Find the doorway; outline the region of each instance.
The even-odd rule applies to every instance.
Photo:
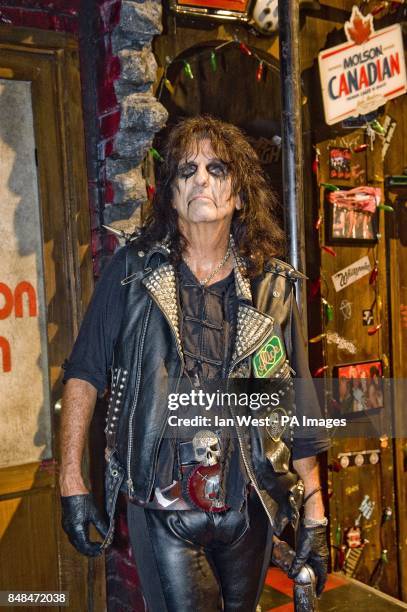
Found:
[[[102,561],[85,559],[71,547],[60,527],[59,493],[57,488],[59,415],[61,391],[61,365],[69,353],[92,288],[89,218],[77,40],[57,33],[3,27],[0,40],[0,224],[2,236],[0,247],[0,425],[2,440],[0,464],[0,590],[68,591],[71,609],[94,609],[96,586],[103,574]]]

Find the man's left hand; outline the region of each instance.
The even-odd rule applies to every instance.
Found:
[[[288,576],[291,578],[295,578],[305,563],[309,564],[315,572],[317,580],[316,589],[316,593],[319,598],[324,588],[327,578],[327,573],[329,553],[327,542],[327,537],[326,526],[305,527],[302,523],[297,537],[296,555],[292,563]]]

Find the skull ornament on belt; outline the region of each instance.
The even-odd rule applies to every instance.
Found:
[[[204,466],[213,466],[219,462],[221,451],[219,440],[216,434],[208,430],[201,430],[194,435],[192,442],[196,461],[200,463]]]

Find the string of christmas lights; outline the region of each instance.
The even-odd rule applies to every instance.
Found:
[[[215,47],[199,51],[192,57],[187,59],[181,58],[172,59],[167,56],[165,64],[163,68],[164,71],[159,84],[157,92],[157,99],[160,100],[163,93],[164,87],[169,91],[170,95],[174,95],[175,91],[175,87],[168,77],[168,71],[171,65],[179,64],[183,66],[184,73],[188,79],[193,80],[195,77],[193,65],[203,61],[208,61],[212,72],[216,73],[218,69],[218,61],[219,53],[234,48],[238,48],[243,55],[248,57],[256,62],[255,78],[257,82],[262,82],[265,77],[265,67],[279,74],[279,68],[272,63],[260,57],[255,49],[235,36],[234,39],[224,42]]]

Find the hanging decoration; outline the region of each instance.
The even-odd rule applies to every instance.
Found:
[[[334,318],[334,310],[332,305],[324,298],[322,298],[322,302],[324,307],[324,312],[325,318],[327,323],[332,322]]]
[[[316,369],[312,374],[313,377],[316,378],[322,376],[328,369],[328,365],[324,365]]]
[[[190,63],[185,60],[183,60],[184,66],[184,71],[187,76],[191,79],[194,79],[194,77]]]
[[[385,131],[384,127],[383,127],[377,119],[376,119],[369,123],[371,129],[373,129],[377,134],[381,135],[384,135]]]
[[[168,78],[165,78],[164,81],[165,86],[171,95],[174,95],[175,91],[175,90],[172,84]]]
[[[407,91],[407,82],[401,24],[397,24],[375,31],[372,13],[364,16],[356,5],[352,9],[351,19],[344,26],[347,42],[319,52],[318,59],[326,124],[331,125],[350,117],[363,115],[380,107],[387,101],[403,94]],[[371,129],[383,129],[380,125]]]
[[[157,161],[162,162],[164,161],[162,156],[160,154],[154,147],[150,148],[149,152],[153,158],[154,159]]]
[[[149,200],[152,201],[153,198],[155,194],[155,187],[152,185],[148,184],[146,185],[147,195]]]
[[[166,61],[163,67],[163,73],[160,84],[157,91],[157,100],[161,99],[164,88],[168,90],[171,95],[175,95],[176,86],[168,79],[168,71],[171,65],[182,64],[183,71],[188,80],[195,79],[194,66],[200,62],[208,61],[212,74],[218,71],[218,54],[225,53],[228,49],[239,48],[242,54],[247,57],[249,61],[253,61],[253,71],[257,81],[262,81],[267,77],[266,69],[279,73],[278,66],[259,56],[256,50],[241,40],[235,35],[233,39],[222,43],[211,49],[201,50],[191,56],[187,59],[181,58],[172,59],[166,56]]]
[[[376,283],[378,275],[378,261],[376,258],[375,262],[374,267],[370,274],[369,279],[369,283],[370,285],[374,285]]]
[[[358,145],[352,148],[354,153],[359,153],[364,152],[368,149],[368,145],[367,143],[363,143],[363,144]]]
[[[320,186],[325,188],[328,191],[339,191],[340,189],[341,188],[333,184],[321,182],[320,185]]]
[[[263,61],[261,61],[258,66],[258,68],[256,72],[256,79],[259,83],[262,80],[264,71],[264,65]]]
[[[334,257],[338,256],[337,255],[334,249],[325,245],[321,245],[321,249],[322,249],[329,254]]]
[[[252,52],[248,46],[243,42],[239,42],[239,48],[241,52],[245,55],[250,56],[252,55]]]
[[[326,337],[326,333],[322,333],[309,339],[309,343],[314,344],[319,342],[324,338]]]
[[[278,0],[256,0],[253,10],[253,18],[256,29],[265,34],[272,34],[278,30]]]
[[[382,325],[382,323],[377,323],[379,324],[372,326],[374,327],[369,327],[368,331],[368,335],[370,336],[374,335],[381,329]]]
[[[321,276],[313,281],[312,282],[310,286],[310,301],[313,301],[319,293],[320,292],[321,284]]]

